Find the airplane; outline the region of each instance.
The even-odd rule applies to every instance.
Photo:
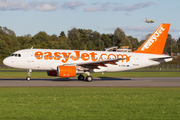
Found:
[[[154,20],[147,20],[147,17],[145,22],[150,23],[154,23]]]
[[[35,48],[19,50],[15,52],[10,56],[4,59],[3,62],[6,66],[22,69],[28,69],[28,77],[25,79],[28,81],[32,79],[30,77],[32,70],[43,70],[47,71],[47,75],[51,76],[66,77],[73,77],[78,75],[78,80],[84,80],[91,82],[93,79],[90,73],[99,72],[111,72],[124,71],[142,68],[146,67],[160,64],[166,62],[172,61],[172,57],[167,55],[163,55],[164,45],[165,47],[166,40],[170,26],[171,25],[163,22],[145,42],[139,49],[133,52],[128,52],[106,51],[98,51],[78,50],[74,50],[52,49],[33,49]],[[87,74],[86,79],[83,74]]]

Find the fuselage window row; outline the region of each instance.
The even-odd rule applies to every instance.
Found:
[[[36,57],[40,57],[44,58],[42,57],[47,58],[69,58],[66,56],[67,57],[61,56],[39,56],[41,55],[37,56],[36,54]],[[87,58],[90,59],[102,59],[99,57],[95,57],[97,58],[93,57],[95,58],[89,57],[83,57],[83,59]],[[107,60],[110,59],[114,59],[116,58],[101,58],[106,60],[107,59]],[[76,57],[79,59],[80,58],[81,60],[82,57]],[[75,57],[74,57],[75,59],[77,58]],[[13,56],[12,54],[11,56]],[[72,58],[71,56],[70,58]]]

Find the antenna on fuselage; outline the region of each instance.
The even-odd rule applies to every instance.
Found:
[[[33,49],[33,46],[30,48]]]

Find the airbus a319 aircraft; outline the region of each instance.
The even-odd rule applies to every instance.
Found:
[[[170,24],[161,24],[149,38],[145,42],[139,49],[133,52],[127,52],[105,51],[95,51],[79,50],[45,49],[27,49],[19,50],[15,52],[10,56],[4,59],[3,62],[6,66],[9,66],[15,68],[24,69],[28,69],[28,77],[26,78],[29,82],[32,70],[46,70],[49,76],[69,77],[73,77],[79,75],[77,80],[85,80],[89,82],[93,80],[89,73],[98,72],[109,72],[124,71],[136,69],[160,64],[161,63],[172,61],[172,57],[163,54],[164,47],[166,42],[166,40],[170,26]],[[87,74],[86,78],[81,74]]]

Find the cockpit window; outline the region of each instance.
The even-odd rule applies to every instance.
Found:
[[[14,53],[10,56],[21,57],[21,54],[18,54]]]

